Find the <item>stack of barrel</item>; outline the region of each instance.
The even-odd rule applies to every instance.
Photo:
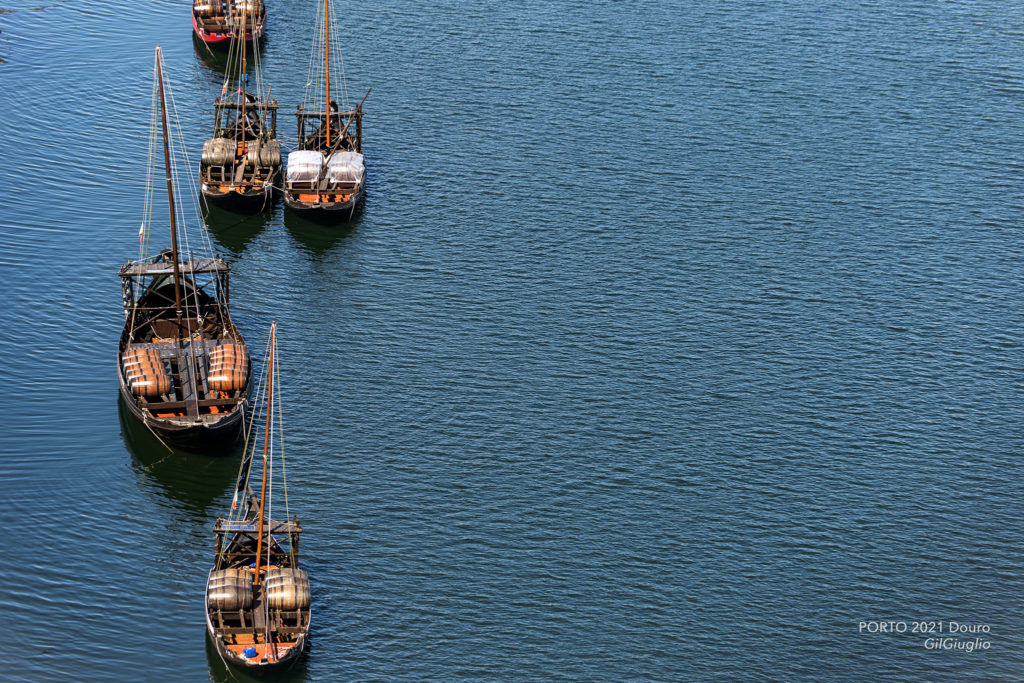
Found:
[[[211,609],[226,611],[235,611],[247,609],[252,605],[253,599],[253,574],[241,568],[231,568],[212,571],[209,576],[207,590],[207,599]]]
[[[152,348],[132,348],[125,352],[122,359],[127,382],[133,394],[149,398],[153,398],[171,392],[171,379],[159,357],[159,352]]]
[[[280,141],[276,140],[268,140],[262,141],[257,139],[249,142],[247,148],[246,161],[247,165],[255,167],[259,166],[270,167],[272,173],[276,173],[280,167],[281,161]]]
[[[248,355],[244,346],[240,344],[227,343],[214,347],[209,354],[209,372],[207,380],[210,391],[220,391],[229,392],[241,389],[246,385],[249,370],[248,363]]]
[[[234,163],[235,157],[235,145],[233,140],[226,138],[213,138],[205,140],[201,157],[201,164],[205,166],[230,166]]]
[[[304,570],[291,568],[276,568],[268,570],[265,580],[265,589],[268,606],[273,609],[289,611],[309,609],[310,603],[310,587],[307,574]]]

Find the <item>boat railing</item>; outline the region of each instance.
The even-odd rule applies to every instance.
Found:
[[[234,521],[222,519],[218,521],[214,528],[214,532],[233,533],[243,532],[250,533],[257,533],[257,529],[258,525],[255,520],[250,520]],[[301,533],[301,524],[297,521],[287,521],[265,520],[263,526],[263,533],[282,534]]]
[[[314,192],[351,193],[357,192],[362,184],[361,181],[333,181],[327,178],[323,178],[318,181],[316,179],[310,180],[298,180],[286,181],[285,185],[286,189],[294,191],[302,190],[306,190]]]
[[[148,258],[140,261],[130,262],[122,266],[119,272],[121,277],[140,277],[166,275],[174,274],[174,263],[164,262],[152,263]],[[180,268],[183,273],[226,273],[230,271],[230,266],[220,258],[204,258],[202,259],[190,259],[180,262]]]

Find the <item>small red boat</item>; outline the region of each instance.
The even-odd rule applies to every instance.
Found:
[[[192,24],[196,35],[207,44],[227,43],[233,38],[251,41],[262,36],[266,19],[266,10],[263,0],[192,0]]]

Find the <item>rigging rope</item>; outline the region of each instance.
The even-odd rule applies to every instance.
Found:
[[[139,249],[140,253],[139,259],[142,260],[148,252],[148,245],[149,231],[151,224],[153,204],[153,198],[155,183],[155,163],[158,131],[159,92],[157,78],[157,65],[154,59],[154,70],[150,112],[150,120],[147,162],[147,171],[145,182],[143,216],[140,231]]]
[[[155,179],[155,165],[159,125],[159,91],[157,63],[154,59],[151,99],[149,132],[147,160],[147,171],[145,180],[143,214],[139,232],[139,263],[143,262],[146,258],[148,251],[150,231],[152,223],[152,216]],[[134,332],[138,305],[134,289],[134,279],[132,279],[131,295],[132,307],[129,329]]]
[[[341,73],[341,80],[332,80],[332,86],[337,82],[338,88],[336,99],[340,110],[348,110],[350,101],[347,88],[347,82],[341,48],[342,43],[340,22],[333,1],[326,0],[331,21],[327,30],[331,46],[329,58],[331,64],[326,64],[323,59],[324,47],[324,17],[321,5],[315,12],[312,47],[308,62],[303,109],[310,112],[325,111],[330,107],[327,101],[325,71],[329,69],[331,74]]]
[[[338,70],[341,74],[339,105],[342,110],[349,110],[349,100],[342,53],[340,48],[341,44],[340,27],[340,22],[336,18],[332,25],[331,32],[332,44],[337,45],[338,49],[332,51],[338,66]],[[334,10],[333,3],[331,3],[331,16],[336,17]]]
[[[268,459],[264,464],[267,469],[267,474],[266,521],[268,531],[266,542],[267,552],[266,563],[269,567],[271,558],[270,537],[271,522],[273,519],[273,472],[275,432],[276,422],[274,418],[274,412],[272,408],[273,402],[273,396],[270,396],[270,403],[271,409],[268,417],[270,427],[268,437],[269,440]]]
[[[203,323],[199,296],[200,284],[197,279],[195,269],[197,260],[189,240],[189,232],[186,228],[184,201],[179,201],[176,206],[180,228],[179,234],[185,247],[185,261],[189,268],[188,274],[192,284],[191,292],[186,293],[186,310],[190,304],[193,309],[196,326],[189,328],[189,339],[194,333],[201,332]],[[194,220],[201,226],[200,234],[203,256],[213,258],[214,250],[207,226],[201,212],[198,199],[201,195],[196,184],[196,179],[191,173],[187,173]],[[187,170],[192,167],[173,91],[168,84],[165,84],[169,104],[170,116],[174,123],[175,140],[178,151],[184,159],[184,166]],[[187,348],[190,370],[195,378],[199,377],[198,368],[199,360],[196,356],[193,344],[189,344]],[[182,187],[177,154],[171,154],[172,176],[175,187]],[[207,286],[221,276],[215,272],[209,281],[202,286]],[[221,302],[225,311],[219,322],[223,323],[227,314],[227,303]]]
[[[200,233],[203,252],[212,258],[214,250],[208,229],[201,217],[197,199],[199,195],[196,175],[188,171],[187,176],[191,199],[193,218],[201,227]],[[181,121],[172,92],[169,91],[169,99],[173,115],[179,148],[186,169],[191,169],[192,165],[189,155]],[[183,228],[187,224],[182,220],[182,231],[188,246],[188,231]],[[178,180],[177,164],[172,163],[172,168]],[[183,215],[184,211],[184,202],[178,202]],[[188,249],[191,254],[190,245]]]
[[[291,516],[288,498],[288,492],[285,453],[285,441],[283,421],[283,407],[281,401],[282,393],[280,381],[280,364],[275,364],[275,385],[277,386],[278,416],[278,426],[280,434],[281,467],[282,473],[284,499],[286,511],[285,520],[288,524],[291,522]],[[291,557],[291,565],[294,569],[298,567],[297,558],[295,547],[294,535],[291,531],[289,534],[289,553]],[[277,349],[277,343],[275,337],[275,358],[280,358]]]
[[[239,471],[236,481],[235,492],[232,503],[232,511],[231,518],[236,519],[235,512],[239,521],[248,510],[248,505],[240,505],[239,496],[247,493],[249,477],[251,473],[251,463],[255,455],[256,447],[256,440],[252,437],[261,416],[260,406],[265,405],[264,399],[266,390],[267,367],[265,362],[263,370],[260,375],[255,396],[252,403],[253,408],[250,414],[245,436],[244,454],[239,466]],[[269,357],[270,340],[269,337],[263,353],[265,359]]]
[[[256,26],[250,15],[244,15],[244,21],[240,18],[230,43],[228,56],[225,65],[220,101],[223,107],[215,112],[214,136],[233,140],[231,152],[230,175],[232,186],[239,173],[239,166],[245,166],[246,158],[239,159],[239,150],[244,148],[246,156],[252,151],[246,143],[247,132],[251,131],[258,140],[265,140],[274,137],[268,123],[270,115],[261,105],[269,105],[269,89],[265,91],[262,69],[259,37],[254,29],[249,45],[243,38],[246,26]],[[250,80],[248,75],[250,63],[254,77]],[[256,125],[250,124],[250,116],[258,119]],[[245,60],[251,51],[252,57],[251,63]],[[248,95],[256,100],[250,103]],[[252,180],[259,180],[259,173]]]

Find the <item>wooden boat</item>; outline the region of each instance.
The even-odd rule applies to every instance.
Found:
[[[237,439],[248,402],[249,355],[243,339],[229,317],[229,265],[219,257],[190,255],[182,259],[179,253],[161,54],[159,46],[156,50],[156,69],[171,231],[171,247],[151,257],[143,256],[148,231],[146,221],[140,230],[140,258],[120,267],[125,323],[120,339],[118,357],[120,390],[130,412],[164,442],[193,450],[208,450],[222,447]]]
[[[226,44],[234,38],[251,41],[262,36],[266,20],[266,11],[263,0],[192,0],[192,24],[196,36],[206,44]]]
[[[343,103],[340,107],[331,97],[331,71],[340,72],[340,61],[336,48],[334,58],[339,64],[332,69],[331,36],[333,31],[332,24],[331,0],[323,0],[322,13],[318,12],[314,36],[312,63],[320,65],[320,71],[307,86],[304,102],[297,107],[298,139],[297,149],[288,155],[283,195],[287,207],[308,217],[334,219],[350,218],[365,198],[365,161],[362,151],[362,105],[370,91],[357,106],[351,110],[344,104],[345,94],[344,80],[340,90]]]
[[[250,670],[263,671],[294,663],[306,647],[311,614],[309,579],[298,563],[298,545],[301,526],[296,516],[288,520],[287,495],[283,496],[286,521],[274,521],[268,487],[275,478],[273,463],[275,452],[281,459],[283,471],[283,443],[272,448],[273,434],[281,434],[279,416],[274,415],[274,403],[280,404],[280,390],[275,386],[276,324],[271,324],[268,358],[260,384],[265,400],[263,419],[263,463],[259,494],[255,493],[249,481],[257,446],[255,438],[247,445],[228,518],[219,517],[213,529],[216,537],[214,564],[208,576],[205,603],[207,632],[223,662]]]
[[[279,179],[281,163],[281,144],[276,138],[277,102],[263,97],[262,80],[258,60],[255,60],[255,87],[250,90],[246,60],[246,49],[241,40],[233,39],[221,95],[214,101],[214,122],[213,137],[205,141],[200,164],[200,188],[204,197],[222,204],[245,209],[263,209],[271,203],[275,185]]]

